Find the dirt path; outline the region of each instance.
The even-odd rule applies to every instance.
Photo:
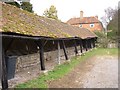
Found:
[[[117,56],[96,56],[92,57],[92,58],[81,63],[76,68],[75,66],[74,70],[67,75],[62,78],[58,80],[52,81],[47,84],[49,84],[49,88],[118,88],[118,60]]]

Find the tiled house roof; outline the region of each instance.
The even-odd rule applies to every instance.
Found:
[[[93,16],[94,17],[83,17],[82,19],[78,18],[72,18],[66,22],[71,25],[78,24],[85,24],[89,23],[87,24],[94,23],[100,23],[100,22],[97,18]]]
[[[86,29],[83,30],[83,29],[76,27],[74,27],[65,23],[55,20],[50,19],[35,15],[36,14],[30,13],[28,12],[20,9],[14,6],[8,5],[10,4],[1,3],[0,4],[2,4],[2,17],[1,21],[2,23],[0,25],[3,27],[0,30],[0,32],[13,32],[27,35],[36,36],[42,36],[56,38],[62,38],[77,37],[84,38],[82,39],[89,37],[96,37],[96,35],[88,30]]]

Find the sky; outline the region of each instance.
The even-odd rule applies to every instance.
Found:
[[[33,5],[33,9],[35,13],[41,16],[42,16],[45,10],[50,8],[51,5],[54,5],[56,7],[57,11],[58,18],[62,21],[65,22],[71,18],[76,17],[80,17],[80,11],[83,11],[84,13],[83,17],[84,16],[87,17],[91,16],[95,16],[97,15],[99,19],[100,20],[102,16],[106,15],[105,14],[104,10],[109,7],[112,7],[113,9],[118,7],[118,3],[120,0],[30,0],[30,1]]]

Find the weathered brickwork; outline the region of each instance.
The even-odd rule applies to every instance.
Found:
[[[94,23],[94,27],[90,27],[90,24],[82,24],[82,27],[80,28],[86,28],[91,31],[97,31],[95,30],[100,31],[104,30],[103,29],[102,24],[100,23]],[[75,24],[77,25],[72,25],[75,26],[80,27],[80,24]]]
[[[100,20],[99,21],[98,16],[84,17],[83,15],[83,11],[80,11],[80,17],[76,18],[72,18],[67,21],[67,24],[74,26],[81,27],[81,28],[85,28],[91,31],[102,31],[104,29],[102,24]]]

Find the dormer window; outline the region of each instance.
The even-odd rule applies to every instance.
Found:
[[[94,28],[94,24],[90,24],[91,29],[93,26]]]
[[[81,24],[78,26],[82,28],[82,24]]]

